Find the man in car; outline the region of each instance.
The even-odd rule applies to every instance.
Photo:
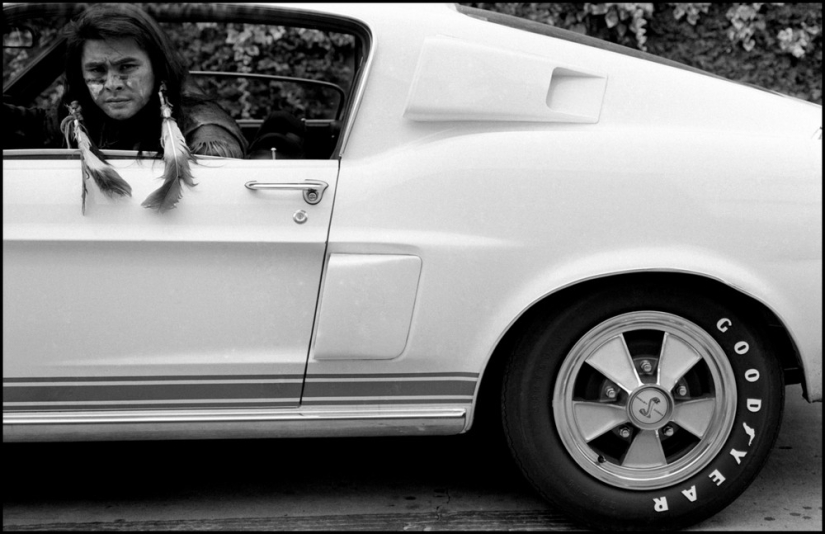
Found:
[[[244,158],[247,143],[238,126],[221,108],[188,83],[187,71],[159,24],[142,10],[131,4],[102,4],[92,6],[67,27],[66,84],[61,104],[53,109],[26,108],[3,103],[4,148],[58,148],[66,144],[59,124],[68,115],[70,102],[79,103],[84,126],[93,144],[102,149],[157,151],[161,150],[161,103],[159,93],[162,83],[165,88],[165,100],[171,104],[172,116],[180,128],[192,153],[225,157]]]

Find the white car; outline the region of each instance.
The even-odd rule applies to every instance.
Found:
[[[822,107],[732,82],[673,62],[537,23],[456,5],[379,5],[165,4],[147,8],[171,34],[195,22],[235,28],[302,28],[300,36],[348,36],[351,50],[334,76],[300,67],[286,74],[261,67],[210,72],[204,65],[189,65],[196,79],[224,90],[223,101],[255,149],[246,159],[203,157],[191,168],[198,187],[185,189],[176,209],[160,214],[139,204],[158,186],[163,167],[152,152],[103,151],[132,189],[132,197],[111,199],[89,181],[84,214],[81,210],[81,162],[76,148],[3,147],[3,440],[32,441],[459,434],[481,421],[498,421],[521,470],[541,495],[584,524],[599,528],[681,528],[717,513],[741,494],[763,466],[779,430],[786,384],[801,383],[807,401],[822,401]],[[4,5],[4,38],[5,52],[25,64],[4,80],[4,103],[33,106],[49,94],[62,70],[60,34],[37,29],[62,27],[81,8],[76,5]],[[296,138],[303,150],[280,159],[285,148],[263,142],[288,133],[262,131],[267,114],[280,105],[262,89],[245,109],[227,88],[243,79],[302,84],[334,95],[304,99],[289,110],[302,125]],[[276,36],[247,53],[262,58]]]

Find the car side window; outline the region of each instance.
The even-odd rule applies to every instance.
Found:
[[[189,70],[189,91],[205,95],[226,112],[239,127],[248,145],[246,159],[329,159],[334,157],[356,77],[358,58],[363,57],[363,40],[345,28],[321,27],[309,16],[305,22],[292,15],[284,17],[284,23],[279,23],[278,11],[259,8],[264,16],[255,16],[249,7],[167,4],[142,6],[160,24]],[[59,105],[64,92],[63,62],[58,60],[66,51],[61,31],[71,18],[80,13],[78,8],[73,12],[66,9],[50,18],[43,14],[4,20],[4,45],[11,42],[16,27],[30,30],[35,42],[24,47],[4,49],[4,103],[44,109]]]
[[[250,146],[248,158],[271,158],[273,147],[278,157],[294,159],[326,159],[331,157],[346,98],[354,77],[355,37],[348,34],[301,27],[243,23],[204,22],[200,23],[164,23],[164,27],[189,65],[193,81],[201,92],[217,97],[217,101],[240,126]]]

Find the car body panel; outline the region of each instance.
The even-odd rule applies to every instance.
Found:
[[[405,255],[331,254],[328,259],[315,339],[314,358],[319,360],[330,359],[391,359],[401,355],[407,342],[421,267],[420,257]]]
[[[607,79],[604,75],[583,72],[578,68],[552,61],[545,57],[502,49],[480,43],[438,36],[424,39],[403,117],[417,121],[461,121],[465,120],[594,123],[598,122]]]
[[[732,158],[710,140],[675,134],[671,142],[656,141],[660,151],[670,150],[671,160],[686,164],[661,170],[650,160],[645,145],[654,142],[650,133],[637,132],[638,147],[628,151],[604,134],[512,132],[507,147],[519,147],[518,167],[503,168],[497,148],[506,137],[484,133],[443,140],[358,165],[342,161],[341,182],[349,185],[339,189],[329,247],[332,253],[409,253],[421,256],[423,264],[419,294],[407,351],[396,365],[415,367],[425,360],[427,369],[441,369],[449,365],[476,365],[478,352],[490,354],[509,325],[538,299],[583,280],[629,272],[680,271],[720,280],[756,298],[801,330],[790,329],[797,343],[807,343],[805,367],[817,369],[821,350],[819,335],[821,313],[814,299],[802,298],[809,291],[817,292],[821,269],[819,243],[822,229],[805,222],[818,216],[819,187],[810,180],[813,145],[785,142],[789,159],[770,167],[757,156],[776,142],[753,143],[749,150],[732,157],[744,172],[739,176],[728,176],[727,166]],[[781,175],[784,181],[769,199],[747,195],[753,175]],[[602,145],[604,157],[620,160],[628,167],[605,180],[600,162],[586,156],[590,142]],[[821,386],[808,380],[809,394],[819,399]],[[804,240],[780,240],[779,235],[805,236]],[[791,206],[799,217],[785,217],[785,208]],[[389,178],[382,170],[388,167],[399,169]],[[795,273],[806,276],[807,284],[799,284]],[[706,155],[701,160],[690,156],[695,150]],[[310,359],[309,374],[315,372],[316,362]],[[459,152],[462,159],[449,158]]]
[[[90,182],[84,216],[81,212],[80,162],[76,160],[4,159],[4,353],[15,355],[4,364],[5,406],[14,410],[181,406],[295,406],[299,403],[322,269],[332,204],[331,197],[313,206],[304,201],[299,191],[254,191],[245,187],[246,181],[280,182],[322,180],[334,187],[339,163],[335,161],[307,161],[267,163],[238,160],[202,160],[195,171],[199,185],[183,192],[187,210],[176,209],[162,215],[138,206],[157,186],[162,166],[150,160],[112,160],[112,164],[133,187],[132,198],[108,199]],[[59,205],[30,203],[31,198],[61,198]],[[297,225],[292,216],[298,209],[307,212],[307,222]]]
[[[821,107],[730,82],[616,53],[483,22],[446,8],[436,17],[431,6],[426,10],[395,10],[374,24],[366,9],[357,16],[371,26],[377,45],[372,70],[342,166],[330,243],[332,253],[406,253],[420,255],[424,265],[416,311],[406,354],[392,363],[405,371],[423,364],[429,370],[474,361],[482,351],[489,357],[508,325],[540,298],[587,279],[630,272],[680,271],[719,280],[757,299],[784,320],[800,353],[810,400],[821,400],[821,307],[818,300],[799,298],[821,288],[821,143],[813,136],[821,126]],[[401,120],[414,92],[421,51],[430,34],[537,56],[586,72],[605,73],[608,79],[598,124],[536,124],[531,121],[421,120]],[[309,375],[327,367],[310,358]],[[534,281],[519,299],[520,281]],[[790,259],[794,266],[776,269]],[[451,299],[442,298],[448,287]]]
[[[470,428],[487,363],[511,327],[539,301],[586,281],[632,273],[682,273],[723,283],[762,304],[779,318],[798,354],[809,401],[822,400],[822,232],[821,107],[633,56],[486,22],[446,5],[295,4],[271,12],[310,12],[362,22],[372,39],[339,141],[339,161],[206,161],[195,171],[199,186],[185,191],[179,208],[160,217],[137,205],[156,186],[160,168],[126,159],[112,162],[135,188],[132,199],[108,200],[91,186],[86,215],[81,218],[79,161],[47,161],[48,176],[29,160],[4,159],[4,353],[29,345],[25,356],[4,365],[5,439],[144,439],[206,437],[459,433]],[[252,179],[271,183],[321,179],[330,184],[320,205],[308,205],[298,192],[250,191],[243,184]],[[126,302],[139,325],[118,323],[116,314]],[[512,96],[522,79],[534,81],[529,100]],[[43,413],[32,402],[52,402],[62,396],[61,412]],[[69,387],[99,395],[76,398],[75,409],[65,402]],[[475,73],[486,53],[507,63]],[[489,111],[497,93],[510,95],[499,110]],[[55,296],[64,304],[55,315],[46,308]],[[309,214],[303,225],[292,219],[298,209]],[[439,54],[445,50],[461,52],[460,62]],[[57,196],[58,206],[29,201]],[[249,407],[229,406],[252,397]],[[53,340],[69,339],[66,351]]]

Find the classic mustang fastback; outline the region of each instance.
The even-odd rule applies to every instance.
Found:
[[[191,78],[233,117],[249,144],[246,158],[198,157],[191,167],[197,187],[184,187],[176,208],[162,213],[140,204],[157,187],[165,165],[155,152],[102,150],[103,157],[132,188],[131,196],[106,196],[85,174],[78,148],[32,146],[3,137],[3,439],[13,441],[458,434],[485,420],[497,424],[528,480],[544,497],[587,525],[602,528],[680,528],[711,516],[739,496],[763,466],[779,429],[786,384],[800,383],[809,402],[822,399],[822,107],[733,82],[663,59],[537,23],[455,5],[208,4],[147,6],[190,63]],[[65,39],[58,31],[84,8],[78,4],[4,6],[4,106],[47,107],[60,100]]]

